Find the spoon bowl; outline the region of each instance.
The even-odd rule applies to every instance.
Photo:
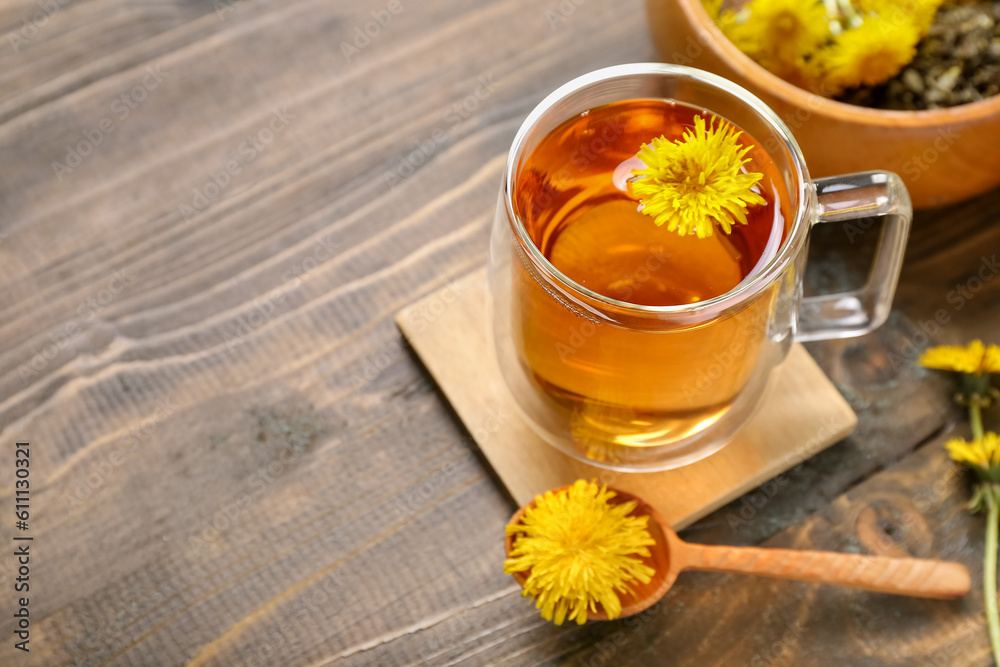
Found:
[[[656,571],[648,584],[630,583],[632,593],[621,596],[622,618],[636,614],[650,607],[663,597],[683,570],[739,572],[777,578],[828,584],[886,593],[936,599],[952,599],[966,594],[971,586],[971,579],[967,569],[961,563],[931,559],[899,558],[829,552],[704,545],[683,542],[654,507],[633,494],[609,487],[616,495],[607,502],[614,505],[632,501],[637,503],[631,515],[649,517],[648,530],[655,543],[650,548],[650,555],[642,560]],[[507,525],[520,525],[525,512],[534,505],[534,500],[514,514]],[[599,603],[595,612],[588,612],[588,619],[609,620],[605,611]],[[505,552],[509,559],[518,535],[506,535]],[[528,572],[517,572],[512,575],[522,588],[527,580]],[[556,492],[564,491],[570,487],[560,487]]]
[[[632,616],[643,611],[660,600],[674,583],[680,571],[670,566],[671,547],[669,540],[681,541],[655,508],[637,496],[609,487],[616,495],[608,501],[612,506],[632,501],[638,503],[630,515],[650,517],[647,528],[655,543],[649,548],[651,556],[642,558],[643,563],[653,568],[655,572],[649,583],[643,584],[637,581],[629,584],[633,593],[620,596],[622,611],[620,617]],[[517,511],[509,521],[509,525],[516,525],[520,523],[525,512],[535,505],[533,501]],[[596,612],[588,612],[588,619],[599,620],[609,620],[603,606],[598,603]],[[507,535],[505,539],[505,553],[509,559],[517,535]],[[528,572],[516,572],[511,576],[523,587],[527,579]],[[565,486],[554,490],[558,492],[570,488]]]

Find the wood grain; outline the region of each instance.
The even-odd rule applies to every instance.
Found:
[[[548,92],[577,75],[607,65],[655,58],[639,4],[496,1],[409,3],[349,63],[341,47],[388,5],[387,1],[70,0],[16,53],[7,37],[40,9],[35,0],[14,0],[0,5],[0,150],[0,442],[1,452],[18,438],[32,441],[34,563],[31,654],[13,654],[10,584],[16,565],[9,549],[0,550],[0,665],[78,665],[579,664],[745,664],[786,635],[798,644],[784,664],[913,664],[945,650],[943,664],[988,664],[980,597],[942,608],[814,590],[805,585],[697,575],[642,625],[557,630],[543,623],[501,569],[503,527],[513,509],[470,444],[467,432],[392,324],[397,310],[484,264],[502,161],[520,121]],[[934,442],[912,454],[957,416],[948,402],[948,379],[913,368],[909,352],[920,323],[981,260],[998,246],[996,192],[967,205],[919,217],[891,324],[868,338],[807,347],[860,417],[856,434],[689,528],[700,541],[762,543],[803,548],[860,548],[851,512],[861,502],[893,533],[887,539],[911,555],[940,555],[973,565],[979,560],[981,521],[963,514],[958,486],[904,529],[891,518],[949,471]],[[1000,320],[992,282],[970,299],[934,341],[994,335]],[[106,120],[115,126],[61,181],[54,167]],[[239,146],[268,127],[276,109],[294,116],[251,160]],[[180,207],[193,205],[233,159],[239,170],[197,214],[186,218]],[[0,508],[9,508],[13,492],[10,459],[0,457]],[[830,262],[823,276],[853,277],[855,268]],[[474,97],[483,77],[499,85],[483,99]],[[155,68],[166,75],[154,88],[142,83]],[[436,136],[442,139],[423,160],[414,156]],[[0,538],[10,539],[8,514]]]
[[[776,369],[764,403],[734,441],[715,454],[687,466],[655,473],[625,474],[582,463],[552,448],[521,417],[516,402],[502,379],[495,354],[488,341],[487,285],[485,269],[464,277],[400,311],[395,320],[437,382],[516,503],[522,507],[547,490],[568,485],[577,479],[593,479],[641,497],[655,507],[675,529],[680,529],[851,434],[858,421],[855,414],[800,345],[794,345],[786,362]]]

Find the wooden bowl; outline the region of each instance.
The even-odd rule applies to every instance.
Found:
[[[926,111],[887,111],[846,104],[810,93],[773,75],[746,56],[725,37],[705,11],[700,0],[647,0],[648,17],[654,41],[664,61],[714,72],[750,90],[772,108],[791,129],[803,151],[811,177],[821,177],[882,168],[901,175],[917,208],[937,207],[965,200],[1000,185],[1000,96],[946,109]]]

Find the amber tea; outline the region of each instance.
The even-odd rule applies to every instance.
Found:
[[[764,175],[754,188],[766,203],[747,207],[747,225],[736,225],[728,235],[717,229],[711,237],[682,236],[656,224],[639,210],[639,200],[631,191],[632,170],[645,166],[634,158],[640,146],[656,137],[678,140],[698,115],[709,122],[724,121],[703,110],[664,100],[634,100],[599,106],[566,121],[542,139],[519,168],[514,195],[515,209],[536,248],[569,280],[606,299],[638,306],[686,306],[725,294],[749,280],[775,256],[789,229],[790,219],[784,183],[777,168],[757,141],[744,132],[738,139],[743,146],[752,146],[744,170]],[[601,457],[590,445],[601,441],[642,447],[676,440],[719,419],[748,380],[759,355],[775,291],[770,290],[738,312],[673,329],[644,329],[640,321],[620,326],[558,299],[522,258],[514,260],[512,323],[517,353],[531,376],[554,401],[569,411],[574,439],[593,457]]]

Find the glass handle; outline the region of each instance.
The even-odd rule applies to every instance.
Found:
[[[894,173],[885,171],[872,171],[815,180],[819,214],[814,224],[840,222],[855,219],[885,216],[873,262],[864,287],[854,291],[803,298],[799,310],[795,340],[805,341],[858,336],[869,332],[886,322],[902,265],[912,214],[910,197],[900,177]]]

